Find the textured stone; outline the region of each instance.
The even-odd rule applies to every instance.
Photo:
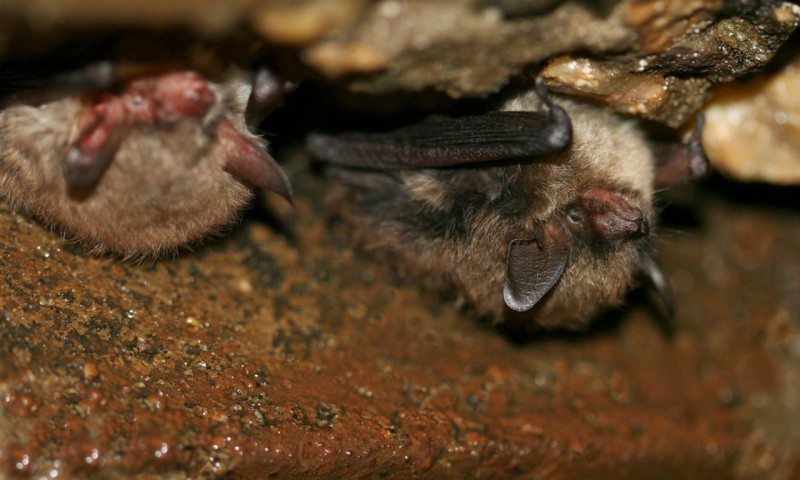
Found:
[[[446,0],[434,2],[414,0],[387,0],[373,3],[362,0],[259,0],[171,2],[45,1],[0,0],[0,23],[7,26],[0,41],[0,51],[52,47],[64,35],[73,35],[76,29],[106,30],[177,27],[189,30],[205,41],[239,39],[221,49],[224,60],[232,53],[243,64],[268,58],[287,67],[270,48],[289,49],[292,58],[315,76],[353,90],[376,94],[402,91],[437,90],[454,97],[491,95],[542,62],[554,59],[546,71],[551,82],[565,92],[601,99],[618,110],[678,127],[688,121],[699,110],[712,83],[730,81],[762,68],[798,25],[800,7],[783,1],[748,2],[627,0],[608,7],[587,7],[583,3],[546,0]],[[584,81],[588,64],[594,74],[595,88],[588,88]],[[577,73],[559,68],[572,62],[583,66]],[[630,90],[647,96],[629,95]]]
[[[212,477],[363,478],[375,475],[397,478],[515,477],[522,474],[553,478],[644,478],[657,472],[665,478],[726,477],[740,471],[745,479],[788,469],[799,460],[792,423],[797,417],[791,379],[799,365],[792,346],[797,343],[800,218],[795,213],[781,215],[757,208],[733,207],[717,194],[703,191],[703,229],[692,228],[662,245],[662,261],[678,294],[679,312],[672,337],[659,327],[658,316],[639,303],[583,336],[542,336],[516,345],[496,330],[461,315],[453,304],[395,280],[384,267],[352,251],[342,230],[320,216],[319,181],[295,170],[298,196],[294,212],[277,202],[248,216],[244,224],[224,240],[175,259],[140,265],[88,256],[41,227],[3,208],[0,214],[4,235],[0,247],[2,315],[0,323],[0,440],[4,473],[122,476]]]
[[[716,168],[739,179],[753,181],[763,181],[780,184],[800,184],[800,103],[795,92],[800,91],[800,65],[796,59],[779,71],[770,75],[762,75],[747,82],[722,85],[714,90],[714,97],[706,111],[707,125],[704,134],[704,146],[708,156]]]

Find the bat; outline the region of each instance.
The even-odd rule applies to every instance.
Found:
[[[249,131],[246,119],[259,119],[285,88],[276,76],[261,72],[252,75],[233,68],[212,81],[196,71],[173,67],[132,65],[99,62],[49,78],[49,86],[6,93],[4,109],[0,112],[0,192],[13,207],[27,212],[99,252],[111,252],[127,257],[156,256],[218,231],[236,219],[238,213],[252,197],[252,187],[268,189],[291,201],[292,191],[286,175],[266,150],[266,142]]]
[[[519,320],[545,328],[582,329],[599,311],[619,305],[633,282],[644,277],[662,294],[671,310],[671,299],[665,278],[652,258],[648,235],[654,226],[653,190],[660,177],[654,156],[639,126],[599,107],[562,98],[557,103],[551,100],[540,79],[533,89],[511,100],[499,111],[464,117],[435,116],[391,132],[326,134],[316,132],[307,137],[307,149],[343,187],[335,194],[333,202],[342,218],[354,226],[357,238],[370,251],[393,260],[399,270],[429,288],[455,291],[480,314],[498,320]],[[668,179],[697,166],[698,148],[685,155],[671,153],[665,162]]]

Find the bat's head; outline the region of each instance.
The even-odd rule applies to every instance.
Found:
[[[502,295],[510,317],[533,318],[536,324],[544,327],[581,328],[600,311],[619,304],[642,271],[651,277],[661,274],[650,258],[649,236],[655,220],[652,205],[653,165],[652,154],[641,134],[634,126],[604,111],[577,108],[565,102],[573,122],[574,138],[571,148],[560,157],[564,162],[530,166],[529,179],[520,178],[518,183],[525,185],[525,196],[544,206],[535,213],[530,238],[509,241]],[[547,178],[546,182],[535,182],[534,179]]]
[[[532,240],[511,240],[508,250],[503,292],[505,304],[512,310],[519,312],[533,311],[538,324],[565,327],[582,325],[598,311],[621,302],[638,270],[642,269],[643,257],[647,255],[647,237],[650,231],[649,209],[642,209],[640,194],[605,188],[591,188],[580,193],[572,201],[535,227]]]
[[[82,95],[68,95],[39,106],[15,105],[0,113],[2,170],[14,173],[7,175],[8,195],[19,205],[99,250],[111,250],[126,256],[154,255],[212,233],[237,218],[239,212],[252,196],[250,186],[268,188],[288,198],[292,195],[287,178],[265,150],[265,143],[246,129],[244,114],[251,88],[249,75],[233,71],[216,83],[193,71],[174,71],[139,77],[123,82],[118,89],[86,92]]]

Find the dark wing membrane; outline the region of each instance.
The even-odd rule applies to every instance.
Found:
[[[550,112],[491,112],[480,115],[459,117],[433,116],[413,125],[384,133],[347,133],[339,135],[313,134],[308,137],[307,146],[312,154],[324,162],[348,167],[380,170],[442,167],[534,157],[560,152],[569,145],[571,138],[571,126],[568,118],[560,107],[554,106]]]
[[[33,104],[42,104],[68,95],[81,94],[89,90],[108,88],[114,83],[114,69],[111,61],[99,61],[74,67],[54,62],[50,62],[42,58],[29,59],[25,58],[9,58],[0,63],[0,103],[5,105],[18,103]]]

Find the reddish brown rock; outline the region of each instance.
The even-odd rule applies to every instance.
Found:
[[[769,252],[749,248],[755,230],[736,228],[731,207],[715,198],[701,211],[709,229],[683,233],[663,243],[663,261],[678,294],[679,310],[673,338],[660,329],[657,318],[639,303],[612,324],[578,337],[543,336],[523,344],[513,344],[498,331],[461,315],[451,303],[397,282],[384,268],[351,251],[341,232],[321,219],[314,196],[322,186],[302,175],[296,212],[276,204],[281,234],[252,218],[225,240],[176,259],[140,265],[87,256],[27,219],[3,210],[2,266],[4,274],[0,353],[0,439],[4,472],[41,474],[53,470],[67,476],[97,473],[112,477],[154,474],[189,476],[360,478],[376,475],[431,478],[477,476],[508,479],[524,473],[550,478],[641,478],[657,471],[669,478],[725,477],[735,472],[782,472],[798,459],[797,449],[775,439],[792,437],[794,391],[787,381],[798,366],[792,347],[796,342],[797,284],[771,287],[776,279],[797,283],[800,222],[795,214],[780,216],[757,209],[748,210],[762,236],[780,224],[784,234],[773,237]],[[768,466],[762,460],[765,449],[776,457]]]

